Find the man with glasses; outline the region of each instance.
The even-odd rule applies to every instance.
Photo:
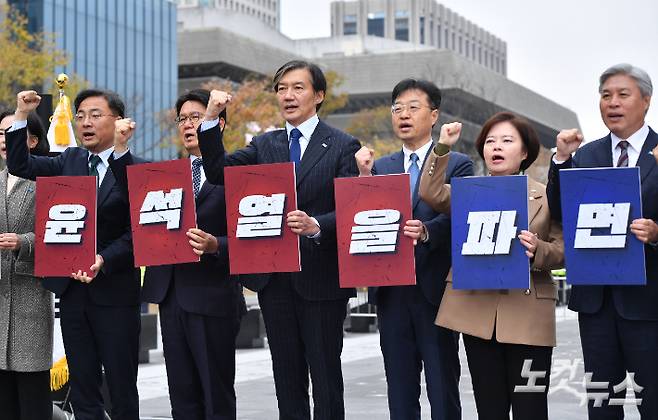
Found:
[[[374,161],[374,152],[365,146],[355,155],[361,176],[410,173],[413,219],[406,222],[403,234],[416,240],[415,253],[416,285],[371,288],[371,299],[377,306],[380,340],[387,380],[390,418],[403,420],[420,419],[420,373],[424,369],[432,419],[456,420],[461,418],[458,384],[460,375],[460,364],[458,354],[458,334],[434,324],[445,286],[445,280],[451,265],[450,250],[450,216],[436,212],[418,197],[418,186],[424,163],[433,145],[432,130],[439,118],[441,92],[433,83],[424,80],[404,79],[395,86],[392,93],[392,125],[395,136],[402,142],[402,150]],[[446,172],[447,183],[452,177],[473,176],[472,162],[464,154],[452,152]]]
[[[187,232],[191,247],[200,258],[200,262],[147,267],[142,292],[142,301],[159,304],[161,330],[173,419],[227,420],[236,418],[236,396],[234,388],[236,339],[245,305],[241,287],[236,278],[229,275],[224,187],[206,182],[197,135],[197,128],[203,119],[210,94],[206,89],[194,89],[180,96],[175,105],[179,141],[189,155],[196,206],[197,227]],[[124,137],[116,137],[115,152],[127,151],[127,156],[116,161],[113,168],[120,184],[126,185],[125,166],[133,163]],[[223,130],[226,119],[225,110],[219,117],[219,129]]]
[[[45,278],[42,285],[59,295],[62,332],[70,374],[71,398],[76,420],[103,420],[105,415],[101,386],[104,370],[112,406],[111,419],[116,420],[139,420],[139,401],[136,383],[138,366],[138,353],[140,322],[139,294],[140,290],[139,270],[134,268],[128,199],[123,189],[117,184],[110,166],[115,134],[115,122],[124,118],[125,105],[118,95],[108,91],[90,89],[81,91],[74,101],[76,134],[83,147],[70,147],[57,157],[30,156],[25,143],[27,114],[37,108],[41,98],[33,91],[22,91],[17,96],[16,120],[6,134],[8,155],[7,162],[9,172],[17,176],[33,180],[38,176],[84,176],[93,175],[98,177],[97,213],[97,255],[91,267],[81,267],[68,278]],[[128,120],[123,120],[133,132],[134,124]],[[115,153],[113,157],[117,160],[123,156]]]

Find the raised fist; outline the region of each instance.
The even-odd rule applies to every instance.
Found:
[[[438,142],[445,145],[450,147],[454,145],[458,140],[461,133],[462,125],[460,122],[453,122],[441,125],[440,136]]]
[[[204,118],[206,121],[210,121],[214,120],[218,118],[220,113],[226,108],[227,104],[231,102],[233,96],[227,92],[222,91],[218,90],[212,90],[210,94],[209,102],[208,102]]]
[[[372,172],[373,164],[374,166],[374,150],[367,147],[368,146],[364,146],[355,153],[355,158],[359,171],[360,176],[370,176]]]
[[[578,148],[582,142],[584,137],[577,128],[571,129],[561,130],[556,137],[556,159],[560,161],[567,161]]]
[[[36,91],[31,90],[27,91],[22,91],[17,94],[17,107],[15,113],[17,120],[26,120],[29,113],[36,110],[41,100],[41,98]]]
[[[118,153],[122,153],[128,149],[127,145],[129,140],[133,134],[136,126],[136,123],[129,118],[123,118],[115,121],[114,145],[114,151]]]

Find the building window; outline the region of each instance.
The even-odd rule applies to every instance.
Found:
[[[463,54],[463,39],[461,35],[459,35],[458,40],[458,46],[459,54]]]
[[[431,19],[430,21],[429,27],[430,31],[429,37],[430,43],[429,41],[430,45],[434,46],[435,45],[434,34],[434,27],[433,22]]]
[[[465,45],[465,52],[466,56],[470,58],[469,56],[470,50],[470,41],[467,39],[466,38]]]
[[[395,16],[395,39],[402,41],[409,41],[409,24],[408,11],[404,10],[400,11],[396,11]]]
[[[420,41],[421,44],[425,44],[425,17],[423,16],[419,17]]]
[[[357,34],[357,17],[354,13],[349,15],[345,15],[344,17],[343,28],[343,35],[352,35]]]
[[[441,40],[442,42],[442,33],[441,26],[439,23],[437,26],[437,47],[440,48],[442,47]]]
[[[385,31],[385,16],[384,12],[377,12],[375,13],[369,13],[367,17],[367,34],[373,36],[384,37]]]
[[[454,52],[456,49],[456,36],[454,32],[451,35],[451,48]]]

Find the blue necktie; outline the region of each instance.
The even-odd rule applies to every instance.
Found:
[[[300,162],[301,158],[301,149],[299,139],[301,138],[302,134],[299,129],[295,128],[290,131],[290,151],[289,149],[290,156],[290,162],[294,162],[297,166]]]
[[[415,189],[418,179],[420,171],[417,163],[419,159],[418,154],[412,153],[409,158],[411,162],[408,172],[410,176],[410,180],[411,194],[413,198]]]
[[[192,167],[193,189],[195,198],[197,197],[201,186],[201,173],[202,159],[197,157],[192,163]]]

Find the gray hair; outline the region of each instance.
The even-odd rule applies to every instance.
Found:
[[[642,69],[627,63],[622,63],[610,67],[602,73],[599,79],[599,93],[603,91],[603,86],[607,79],[618,74],[623,74],[633,78],[636,82],[643,97],[652,96],[652,91],[653,89],[651,79],[647,72]]]

